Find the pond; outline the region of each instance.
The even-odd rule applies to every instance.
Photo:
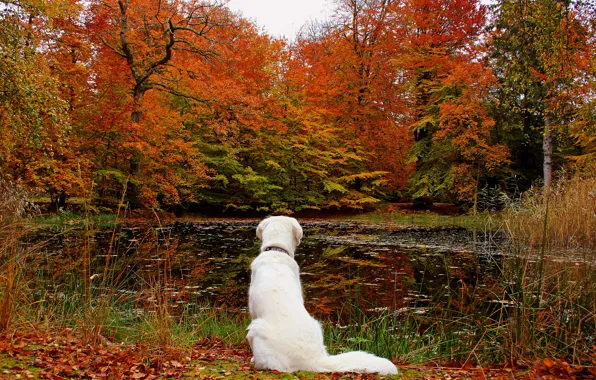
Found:
[[[458,227],[427,228],[338,220],[301,219],[304,237],[295,257],[300,266],[306,306],[316,316],[338,316],[346,305],[355,305],[367,311],[413,309],[423,314],[429,307],[467,297],[479,297],[481,302],[490,302],[490,288],[499,274],[500,252],[504,237],[497,233],[478,233]],[[116,229],[90,232],[72,231],[61,234],[47,234],[42,254],[48,279],[47,289],[57,289],[74,279],[89,275],[98,294],[116,288],[120,293],[134,294],[143,308],[157,302],[157,293],[166,294],[172,310],[180,310],[191,304],[242,311],[246,310],[251,261],[259,253],[259,243],[254,234],[259,219],[214,219],[193,221],[179,221],[160,227],[146,225],[120,226]],[[85,252],[90,252],[90,271],[82,270]]]

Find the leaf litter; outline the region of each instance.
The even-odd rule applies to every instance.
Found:
[[[301,372],[294,374],[283,374],[276,371],[256,371],[250,361],[252,355],[247,345],[231,346],[216,338],[204,338],[188,349],[183,349],[142,344],[122,344],[105,341],[99,344],[88,344],[69,328],[50,333],[35,331],[24,333],[0,334],[0,378],[15,379],[186,379],[194,378],[203,379],[336,379],[369,380],[383,378],[375,375],[350,373],[346,374],[333,373],[321,374]],[[514,369],[504,366],[495,368],[422,366],[399,364],[400,374],[389,378],[430,380],[442,379],[596,379],[596,367],[577,367],[559,360],[545,359],[523,369]],[[593,361],[596,366],[596,347]]]

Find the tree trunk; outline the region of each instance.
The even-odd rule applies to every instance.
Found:
[[[553,145],[553,141],[551,131],[551,122],[550,117],[547,116],[545,119],[545,127],[543,141],[543,151],[544,159],[543,166],[544,188],[548,189],[551,185],[552,181],[552,161]]]
[[[137,89],[135,88],[133,96],[133,109],[131,113],[131,121],[134,123],[140,123],[143,117],[142,103],[144,96],[146,90],[142,89]]]
[[[142,102],[146,90],[137,86],[134,91],[133,98],[133,109],[131,113],[131,121],[135,124],[139,124],[143,118],[143,113]],[[140,200],[141,192],[140,186],[137,185],[134,180],[127,183],[127,191],[126,196],[128,203],[131,208],[138,208],[141,204]],[[142,158],[142,153],[135,148],[129,160],[129,172],[130,178],[135,179],[139,178]]]
[[[62,191],[61,191],[58,196],[57,199],[57,204],[58,208],[64,209],[66,206],[66,201],[67,197],[65,193]]]

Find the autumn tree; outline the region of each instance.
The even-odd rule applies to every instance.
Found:
[[[440,151],[444,152],[441,158],[445,164],[441,165],[435,161],[436,166],[445,168],[447,175],[451,176],[451,191],[457,199],[473,203],[474,213],[477,209],[480,180],[497,175],[499,171],[504,169],[509,162],[509,151],[505,145],[496,143],[494,132],[495,120],[491,117],[487,103],[488,93],[494,84],[495,79],[491,71],[487,70],[484,64],[466,62],[455,67],[442,82],[443,90],[448,94],[439,105],[438,116],[438,128],[433,137],[432,154],[438,144]]]
[[[159,1],[120,0],[116,1],[96,1],[91,4],[89,27],[101,42],[102,61],[111,66],[106,60],[120,60],[119,70],[128,70],[128,78],[114,78],[127,87],[125,96],[130,96],[129,108],[131,124],[121,124],[129,135],[123,143],[128,157],[128,169],[120,167],[115,171],[104,172],[115,178],[129,177],[128,191],[129,200],[157,206],[160,202],[175,204],[180,201],[181,186],[188,195],[192,192],[190,188],[206,177],[204,170],[190,136],[171,102],[176,98],[186,98],[196,102],[209,102],[208,98],[199,96],[185,85],[199,80],[201,73],[192,70],[192,60],[201,61],[216,56],[219,42],[213,36],[213,28],[227,24],[228,12],[219,4],[196,1]],[[144,101],[152,89],[155,93],[151,95],[151,106],[147,107]],[[115,77],[122,74],[105,73]]]
[[[126,62],[132,77],[132,87],[131,91],[133,99],[131,118],[135,123],[142,119],[142,103],[145,93],[152,89],[162,90],[177,95],[181,94],[188,95],[176,87],[182,70],[170,70],[174,53],[178,51],[192,52],[199,59],[216,55],[216,41],[211,36],[212,27],[225,25],[224,12],[220,12],[221,5],[208,3],[202,0],[184,1],[170,1],[112,0],[93,3],[95,15],[95,25],[98,29],[98,35],[103,43]]]
[[[461,200],[472,201],[481,180],[506,162],[507,151],[501,146],[493,146],[492,128],[494,123],[489,114],[486,103],[491,82],[491,72],[482,63],[482,52],[479,47],[482,30],[485,24],[486,7],[476,0],[409,0],[400,9],[404,13],[402,26],[406,40],[402,53],[395,60],[396,69],[402,71],[407,78],[406,85],[411,90],[410,104],[413,111],[411,128],[415,142],[410,158],[417,165],[410,181],[410,190],[414,198],[456,197]]]
[[[304,85],[312,70],[326,69],[320,66],[308,68],[304,66],[304,57],[302,47],[294,46],[286,51],[288,55],[280,69],[279,77],[282,79],[273,87],[279,101],[277,112],[279,122],[276,139],[270,130],[268,140],[274,148],[267,161],[269,167],[268,171],[275,174],[286,191],[289,204],[298,209],[309,208],[319,209],[334,208],[345,208],[360,209],[375,203],[378,200],[371,196],[379,188],[386,183],[385,172],[370,170],[366,157],[368,153],[358,139],[350,136],[354,133],[351,127],[341,123],[334,117],[329,117],[333,110],[310,99],[312,88]]]
[[[541,142],[544,187],[548,187],[552,180],[554,145],[555,137],[561,142],[558,157],[559,164],[565,155],[565,142],[569,135],[566,125],[573,122],[577,111],[586,98],[579,92],[590,75],[590,67],[593,63],[593,51],[589,47],[587,39],[589,27],[579,16],[590,11],[583,2],[548,0],[531,0],[517,1],[501,0],[496,7],[495,27],[491,42],[493,66],[501,84],[498,95],[499,101],[500,122],[507,131],[523,131],[518,140],[525,141],[515,149],[521,161],[528,161],[522,156]]]
[[[0,171],[7,179],[24,183],[30,188],[49,194],[54,204],[63,203],[66,195],[80,193],[79,162],[71,145],[73,132],[70,118],[68,102],[63,95],[60,82],[47,59],[47,52],[43,49],[50,44],[59,29],[54,23],[56,18],[77,13],[78,9],[77,2],[59,1],[46,4],[33,1],[2,1],[3,12],[0,21],[0,116],[3,140],[0,144]]]
[[[396,85],[400,80],[399,73],[395,71],[392,62],[396,47],[396,40],[391,32],[395,13],[390,12],[393,1],[381,1],[343,0],[336,2],[336,12],[330,22],[304,30],[293,48],[293,80],[302,84],[302,98],[306,108],[318,113],[327,125],[333,125],[344,145],[360,149],[352,152],[363,159],[356,164],[363,171],[386,171],[385,189],[395,193],[403,191],[411,166],[405,162],[411,139],[403,122],[405,93]],[[358,178],[352,185],[357,189],[361,185]]]

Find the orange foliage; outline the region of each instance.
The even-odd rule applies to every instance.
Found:
[[[407,114],[405,98],[406,94],[395,85],[401,80],[392,63],[392,57],[397,53],[394,38],[391,32],[393,28],[389,1],[363,2],[339,1],[337,13],[332,23],[318,35],[304,35],[292,49],[287,75],[294,87],[300,91],[300,98],[305,100],[306,107],[324,116],[326,121],[333,124],[339,131],[342,141],[349,147],[361,146],[368,170],[386,171],[386,186],[390,191],[403,190],[412,167],[405,159],[411,145],[410,134],[403,121]]]
[[[265,35],[255,25],[220,5],[197,0],[110,0],[37,2],[24,0],[14,7],[17,11],[0,19],[6,27],[0,39],[4,75],[0,75],[2,110],[0,156],[3,175],[49,193],[53,198],[77,195],[93,196],[106,205],[118,202],[126,186],[130,203],[148,207],[171,207],[209,201],[232,207],[283,211],[338,206],[360,207],[375,202],[379,193],[401,196],[409,193],[471,200],[481,178],[489,177],[508,164],[506,147],[494,143],[495,123],[487,105],[497,84],[483,57],[487,55],[479,46],[488,8],[477,0],[337,0],[335,12],[330,22],[305,29],[292,45]],[[593,114],[586,107],[574,135],[591,147]],[[593,82],[585,79],[578,90],[581,98],[590,98]],[[552,98],[568,105],[577,92],[569,91]],[[582,69],[587,72],[590,53],[582,49]],[[562,71],[555,71],[555,79],[567,75]],[[586,29],[574,28],[577,35]]]

